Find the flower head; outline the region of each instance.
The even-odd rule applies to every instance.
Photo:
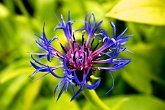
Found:
[[[59,22],[59,25],[55,27],[55,30],[60,29],[62,29],[66,37],[68,44],[64,46],[59,41],[59,44],[63,50],[64,51],[60,51],[51,45],[51,41],[52,42],[59,39],[55,37],[50,40],[48,40],[45,33],[44,28],[45,24],[43,27],[43,31],[41,36],[37,35],[39,41],[36,41],[37,45],[45,52],[43,53],[32,53],[37,56],[38,56],[38,59],[36,59],[32,56],[31,55],[32,58],[31,65],[36,69],[32,75],[33,76],[39,72],[43,72],[47,73],[43,76],[50,74],[57,78],[61,79],[57,86],[55,87],[54,92],[55,94],[57,89],[58,90],[60,91],[57,100],[59,99],[65,89],[66,91],[69,85],[72,89],[74,93],[74,94],[71,100],[75,99],[81,92],[85,86],[88,90],[96,89],[99,85],[102,79],[98,79],[95,83],[90,85],[87,82],[92,74],[93,75],[96,70],[105,70],[114,71],[118,70],[122,68],[129,63],[130,63],[130,59],[128,58],[117,58],[120,53],[126,50],[125,44],[130,36],[124,36],[124,34],[127,29],[127,28],[119,35],[117,37],[116,33],[116,29],[115,25],[111,22],[110,23],[113,29],[113,37],[110,37],[104,29],[100,29],[100,27],[103,21],[100,21],[97,25],[96,20],[94,14],[86,15],[85,17],[83,30],[80,31],[82,31],[81,42],[76,41],[74,33],[76,33],[72,31],[72,26],[74,22],[70,19],[70,13],[68,13],[68,18],[67,23],[64,19],[62,15],[61,16],[61,22]],[[60,65],[58,66],[51,66],[41,63],[40,59],[43,59],[41,58],[46,58],[50,63],[52,58],[56,58],[60,60]],[[60,68],[63,68],[63,76],[59,76],[53,71]],[[96,64],[109,64],[109,66],[99,66]],[[79,86],[78,92],[73,89],[75,86]],[[87,39],[85,41],[85,35],[87,35]],[[111,88],[110,90],[106,93],[110,92]]]

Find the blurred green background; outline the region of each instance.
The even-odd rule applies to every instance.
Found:
[[[81,95],[70,103],[70,99],[73,94],[70,92],[64,92],[60,99],[56,104],[56,97],[54,97],[53,90],[59,81],[50,75],[39,80],[33,81],[28,77],[34,70],[30,64],[30,54],[27,52],[39,52],[40,50],[35,43],[36,38],[33,34],[41,34],[44,21],[46,24],[45,31],[49,39],[57,34],[60,39],[64,38],[63,32],[53,32],[54,27],[58,24],[55,15],[60,16],[62,13],[66,19],[69,9],[71,13],[71,19],[81,23],[74,24],[74,28],[82,26],[82,22],[86,13],[94,13],[98,22],[104,20],[102,27],[106,29],[112,37],[112,30],[109,24],[109,21],[113,21],[116,25],[118,34],[124,30],[126,26],[128,26],[128,30],[126,34],[133,34],[128,43],[127,44],[127,48],[133,52],[134,54],[127,52],[122,53],[121,57],[127,57],[132,59],[132,62],[124,68],[113,73],[115,80],[115,89],[107,95],[105,95],[106,91],[112,86],[112,80],[107,71],[99,71],[102,78],[101,85],[95,90],[105,103],[116,110],[165,110],[165,36],[165,0],[0,0],[0,110],[67,110],[68,108],[72,110],[97,110],[97,108],[85,99],[83,95]],[[66,41],[62,42],[66,44]],[[60,69],[58,72],[62,72]]]

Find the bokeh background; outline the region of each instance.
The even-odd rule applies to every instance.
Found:
[[[56,95],[54,98],[53,90],[59,81],[50,75],[39,80],[31,80],[29,77],[34,71],[30,64],[30,54],[27,52],[40,52],[40,50],[35,43],[36,38],[33,34],[37,34],[41,35],[43,23],[46,22],[45,31],[49,39],[50,38],[56,35],[61,39],[65,38],[62,32],[54,32],[53,30],[57,23],[56,16],[60,18],[60,14],[63,14],[66,19],[69,9],[71,13],[71,19],[77,20],[78,24],[74,24],[74,28],[81,27],[86,13],[90,14],[92,12],[95,14],[97,21],[104,20],[102,27],[108,31],[111,37],[113,34],[109,22],[112,21],[116,24],[118,34],[121,33],[127,25],[128,27],[127,35],[133,34],[126,47],[134,53],[126,52],[122,53],[121,57],[127,57],[132,59],[132,62],[124,68],[113,73],[115,80],[115,89],[107,95],[105,95],[106,91],[112,86],[112,79],[110,76],[108,71],[100,71],[100,75],[102,79],[101,85],[96,90],[100,98],[109,106],[114,108],[114,110],[165,110],[165,35],[165,0],[0,0],[0,110],[65,110],[69,109],[74,110],[97,110],[97,108],[85,99],[83,95],[79,95],[74,101],[70,102],[70,99],[74,93],[68,92],[64,92],[60,99],[56,104]],[[67,40],[60,40],[65,44]],[[58,72],[62,72],[60,69]]]

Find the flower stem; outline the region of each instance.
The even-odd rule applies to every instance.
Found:
[[[112,108],[108,107],[98,96],[94,90],[87,90],[85,87],[83,90],[83,94],[87,100],[89,100],[93,105],[101,110],[112,110]]]

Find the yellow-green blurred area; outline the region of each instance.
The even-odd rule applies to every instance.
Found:
[[[102,80],[100,85],[96,90],[100,98],[109,106],[114,108],[114,110],[165,110],[165,35],[165,0],[0,0],[0,110],[98,110],[96,107],[86,100],[82,94],[70,103],[70,99],[73,95],[70,89],[62,94],[62,98],[56,103],[57,93],[55,97],[53,91],[59,80],[50,75],[47,76],[38,80],[32,80],[28,77],[33,73],[34,69],[30,64],[30,60],[31,60],[29,52],[42,52],[35,43],[36,38],[33,34],[37,34],[41,35],[42,31],[42,27],[45,22],[45,31],[48,38],[54,37],[56,34],[63,44],[67,43],[63,34],[62,31],[53,32],[53,28],[58,25],[56,16],[60,18],[60,14],[63,14],[66,19],[69,10],[71,13],[71,19],[78,22],[72,26],[75,29],[82,26],[85,14],[93,12],[95,14],[97,22],[104,20],[101,28],[106,28],[111,38],[113,34],[109,22],[112,21],[116,24],[118,34],[121,33],[127,25],[128,27],[127,35],[133,35],[129,40],[126,47],[134,53],[127,52],[121,53],[121,57],[131,58],[132,62],[122,69],[113,73],[115,80],[115,87],[109,94],[105,95],[106,93],[112,85],[112,79],[109,74],[109,71],[100,71],[100,76]],[[59,63],[56,59],[51,65],[56,65]],[[56,43],[52,43],[58,48],[60,47]],[[62,74],[62,70],[58,70],[58,74]],[[40,72],[36,77],[43,75]],[[76,38],[80,38],[77,34]]]

